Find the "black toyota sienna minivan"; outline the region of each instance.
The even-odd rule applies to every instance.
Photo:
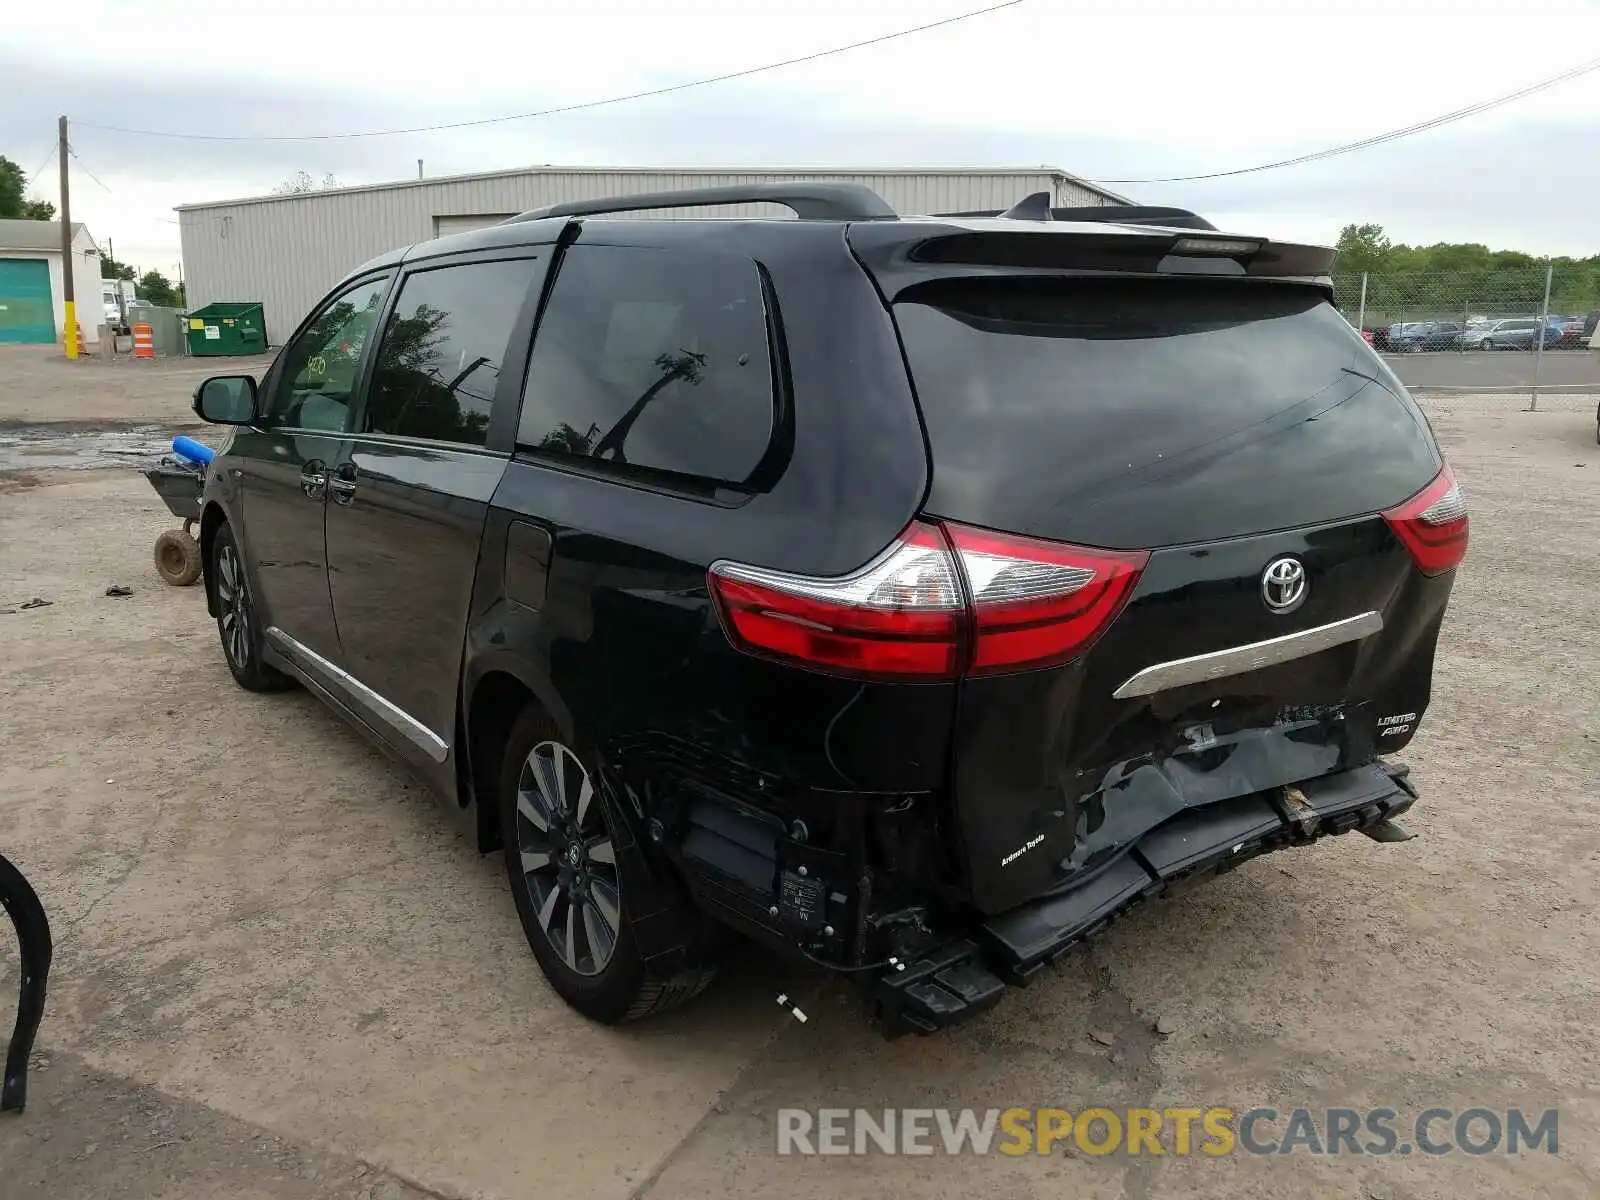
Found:
[[[264,377],[216,377],[196,391],[199,415],[234,428],[206,475],[202,528],[206,594],[232,674],[252,691],[303,684],[427,780],[486,850],[500,847],[530,947],[558,994],[599,1021],[632,1019],[693,996],[737,950],[730,930],[859,981],[886,1033],[929,1032],[973,1015],[1137,902],[1274,849],[1356,829],[1391,842],[1416,793],[1396,762],[1427,710],[1436,640],[1468,534],[1463,497],[1418,407],[1331,303],[1330,250],[1226,234],[1181,209],[1053,209],[1038,195],[1001,214],[903,218],[861,186],[796,182],[569,203],[381,256],[341,281],[289,339]],[[785,205],[798,219],[730,219],[726,205]]]

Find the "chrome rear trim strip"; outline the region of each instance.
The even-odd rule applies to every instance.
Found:
[[[382,720],[385,724],[421,750],[435,762],[442,763],[448,757],[449,745],[426,726],[336,665],[273,626],[267,628],[264,634],[273,647],[303,669],[309,669],[334,685]]]
[[[1376,634],[1383,628],[1382,616],[1375,610],[1357,616],[1288,635],[1150,666],[1136,673],[1113,692],[1114,698],[1125,699],[1149,695],[1179,687],[1216,680],[1285,663]]]

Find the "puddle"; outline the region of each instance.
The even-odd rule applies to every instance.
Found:
[[[0,425],[0,474],[49,470],[88,470],[123,467],[137,468],[152,464],[170,450],[173,430],[154,424],[126,425],[98,425],[81,422]]]

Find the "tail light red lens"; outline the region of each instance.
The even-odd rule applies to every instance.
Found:
[[[1003,673],[1065,662],[1082,653],[1122,610],[1147,560],[1147,553],[1088,549],[956,525],[914,521],[890,547],[860,570],[839,578],[815,578],[725,562],[712,565],[708,581],[730,640],[745,650],[840,673],[911,680]]]
[[[1455,568],[1463,561],[1468,547],[1468,515],[1465,499],[1448,464],[1430,484],[1408,500],[1382,514],[1394,532],[1406,546],[1420,571],[1427,576],[1435,576]]]
[[[970,674],[994,674],[1066,662],[1080,654],[1113,621],[1128,599],[1148,559],[1148,553],[1089,549],[951,524],[946,527],[970,590],[975,633]]]
[[[945,539],[938,527],[914,521],[894,544],[860,570],[839,578],[815,578],[724,562],[712,565],[708,579],[730,640],[742,648],[848,674],[915,679],[950,678],[960,672],[964,629],[964,606]]]

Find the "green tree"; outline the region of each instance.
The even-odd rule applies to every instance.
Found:
[[[158,271],[149,270],[137,282],[137,289],[139,297],[158,307],[176,307],[180,305],[179,293],[168,279]]]
[[[1548,263],[1553,273],[1549,312],[1570,315],[1600,310],[1600,254],[1584,258],[1559,257],[1548,260],[1515,250],[1495,249],[1483,243],[1392,244],[1380,225],[1347,225],[1339,236],[1335,273],[1336,302],[1352,321],[1365,300],[1362,318],[1367,326],[1383,326],[1404,321],[1441,320],[1465,321],[1477,317],[1531,316],[1541,311]]]
[[[1339,273],[1379,272],[1392,269],[1393,248],[1381,225],[1370,224],[1349,224],[1342,229],[1336,244],[1338,255],[1336,263]]]
[[[49,201],[28,199],[26,195],[28,180],[25,172],[19,165],[0,154],[0,218],[9,219],[52,220],[55,215],[55,205]]]
[[[103,254],[101,258],[102,278],[107,279],[133,281],[138,277],[135,268]]]

